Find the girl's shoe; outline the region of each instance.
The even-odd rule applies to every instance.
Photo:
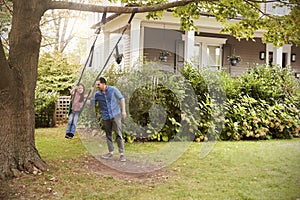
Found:
[[[71,133],[66,133],[65,138],[70,139],[72,139],[74,135]]]

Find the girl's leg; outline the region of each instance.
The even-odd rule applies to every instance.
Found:
[[[70,115],[68,117],[68,122],[66,130],[66,134],[70,133],[71,131],[72,121],[74,113],[74,112],[71,111]]]
[[[73,117],[74,118],[70,120],[72,120],[72,124],[70,133],[74,136],[74,135],[76,131],[77,124],[79,116],[79,112],[74,112]]]

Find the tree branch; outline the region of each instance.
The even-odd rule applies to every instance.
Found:
[[[254,5],[254,1],[251,1],[245,0],[246,4],[247,2],[252,8],[253,6],[253,10],[254,9],[261,13],[263,15],[260,17],[267,16],[272,17],[272,16],[264,12],[259,8],[261,7],[257,7]]]
[[[49,1],[47,9],[62,9],[77,10],[91,12],[97,12],[101,13],[104,12],[105,8],[107,8],[107,12],[114,13],[132,13],[134,9],[134,7],[129,7],[109,6],[103,6],[88,4],[76,3],[72,2],[56,1]],[[181,0],[183,1],[178,1],[167,3],[162,5],[148,6],[138,7],[137,12],[138,13],[150,12],[163,10],[176,7],[184,6],[194,2],[198,2],[202,0]],[[214,0],[208,0],[211,1],[216,1]]]

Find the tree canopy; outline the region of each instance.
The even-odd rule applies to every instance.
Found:
[[[186,0],[169,2],[168,0],[151,0],[147,1],[135,0],[121,0],[124,6],[107,6],[99,4],[97,0],[89,0],[90,4],[80,3],[72,1],[48,1],[45,10],[54,10],[59,9],[85,11],[90,12],[104,12],[104,9],[111,13],[131,13],[135,7],[138,7],[137,13],[148,12],[148,18],[159,19],[162,15],[163,11],[167,10],[172,11],[174,16],[180,18],[181,26],[183,30],[191,29],[198,30],[194,24],[195,20],[201,19],[201,15],[206,16],[214,16],[218,22],[224,26],[221,32],[229,34],[239,39],[244,38],[249,39],[254,38],[254,33],[261,30],[264,31],[263,43],[272,43],[276,46],[280,46],[284,44],[291,44],[300,45],[300,22],[299,18],[300,14],[300,4],[299,0],[246,0]],[[8,31],[8,23],[10,18],[6,17],[13,12],[10,6],[11,0],[2,0],[0,9],[1,27],[1,32]],[[281,10],[290,11],[285,15],[270,13],[269,10]],[[232,19],[237,19],[233,24]],[[66,38],[67,42],[70,38]],[[116,2],[116,0],[110,0]],[[56,42],[61,43],[61,41]]]
[[[300,2],[297,0],[292,0],[288,1],[284,0],[207,0],[194,0],[176,1],[170,2],[166,0],[156,1],[158,0],[143,1],[137,0],[123,0],[120,2],[124,3],[125,7],[107,6],[84,4],[84,5],[77,3],[56,1],[50,2],[49,7],[51,9],[68,9],[95,12],[103,12],[106,7],[108,12],[117,13],[129,13],[133,11],[134,7],[138,7],[137,12],[148,12],[148,18],[158,19],[162,14],[164,10],[168,10],[172,11],[174,16],[180,18],[181,28],[185,30],[190,29],[198,30],[194,24],[195,20],[201,19],[201,15],[208,16],[214,16],[218,22],[224,26],[222,32],[227,33],[239,39],[244,38],[249,39],[254,38],[254,33],[257,31],[264,31],[263,43],[272,43],[276,46],[280,46],[284,44],[300,44],[300,22],[299,18],[300,14]],[[289,11],[286,15],[275,14],[269,11],[281,10]],[[231,22],[235,19],[234,23]]]

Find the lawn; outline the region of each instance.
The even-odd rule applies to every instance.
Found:
[[[27,175],[5,182],[1,182],[0,196],[4,199],[144,199],[220,199],[274,199],[293,200],[300,199],[300,139],[284,140],[227,142],[217,142],[211,152],[205,158],[200,158],[200,150],[204,143],[192,143],[179,159],[160,170],[142,174],[129,174],[110,169],[93,157],[85,147],[77,134],[71,141],[64,138],[64,126],[59,128],[41,129],[36,129],[36,145],[42,157],[50,166],[49,171],[32,175]],[[126,143],[124,148],[133,151],[140,152],[143,144],[154,151],[164,143],[136,143],[130,144]]]

